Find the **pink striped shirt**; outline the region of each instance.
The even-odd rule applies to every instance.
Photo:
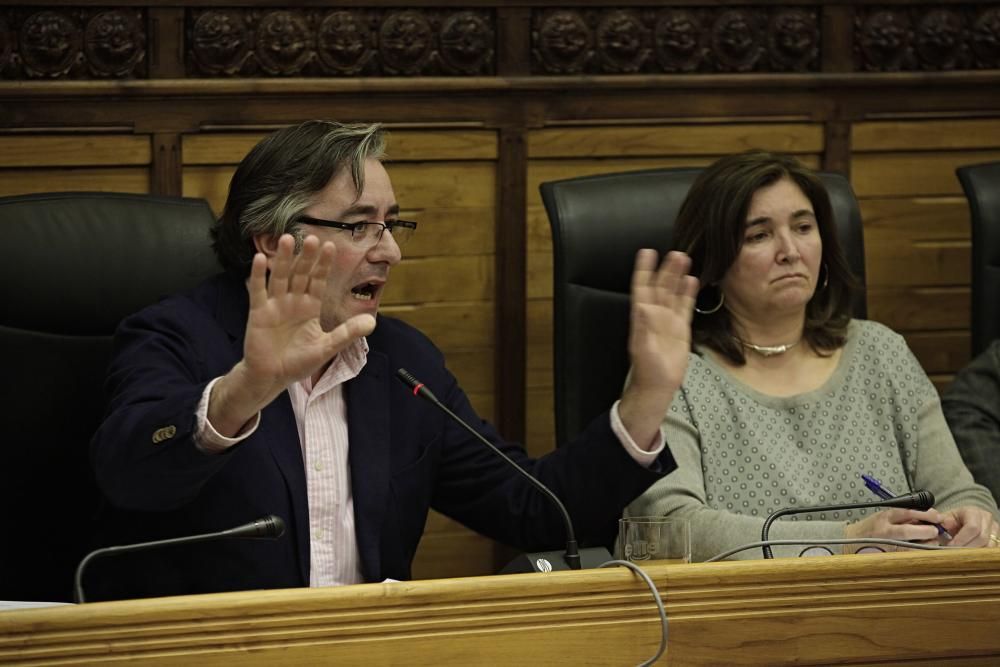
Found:
[[[359,583],[363,581],[356,538],[348,450],[348,425],[343,390],[344,383],[358,375],[366,363],[368,348],[366,340],[362,338],[340,353],[329,366],[314,387],[310,378],[293,384],[288,389],[298,431],[306,477],[310,540],[310,587]],[[199,447],[209,452],[220,452],[251,435],[259,423],[260,415],[234,439],[221,436],[207,420],[208,400],[216,379],[206,387],[197,411]]]

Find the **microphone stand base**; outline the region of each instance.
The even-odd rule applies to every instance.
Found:
[[[498,574],[511,574],[533,572],[566,571],[571,569],[565,560],[565,550],[553,550],[555,551],[535,552],[520,554],[504,567]],[[608,550],[602,547],[579,548],[582,569],[593,569],[613,559]]]

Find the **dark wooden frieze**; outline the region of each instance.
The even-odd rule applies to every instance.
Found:
[[[137,8],[12,7],[0,9],[0,79],[125,79],[146,77],[146,47],[147,41],[145,11]]]
[[[721,7],[672,7],[660,9],[585,9],[579,8],[537,9],[532,16],[532,71],[537,74],[597,74],[755,72],[819,72],[820,35],[818,10],[814,7],[786,6],[753,7],[741,6]]]
[[[187,74],[196,77],[297,76],[335,77],[424,76],[478,76],[495,74],[496,33],[494,12],[490,10],[416,9],[391,10],[370,8],[324,10],[311,8],[295,9],[208,8],[187,10]]]
[[[1000,68],[1000,6],[994,3],[987,5],[954,5],[933,7],[915,6],[870,7],[858,8],[855,18],[854,56],[856,70],[875,72],[914,71],[941,71]]]

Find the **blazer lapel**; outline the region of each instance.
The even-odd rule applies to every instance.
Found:
[[[304,586],[308,586],[310,579],[310,538],[307,487],[298,432],[289,396],[285,390],[263,411],[261,427],[254,437],[264,439],[285,481],[291,501],[292,516],[281,517],[287,521],[296,540],[300,573]],[[230,335],[236,360],[242,358],[249,304],[245,283],[227,273],[222,282],[216,307],[219,322]]]
[[[291,501],[292,517],[284,517],[290,521],[296,541],[300,574],[305,587],[310,583],[310,538],[307,484],[298,433],[293,411],[288,393],[284,391],[265,410],[268,414],[262,417],[262,426],[268,422],[266,441],[272,455],[285,480]]]
[[[363,573],[367,581],[375,582],[383,580],[380,554],[381,534],[390,486],[390,468],[389,387],[388,358],[382,353],[370,350],[364,367],[359,375],[345,385],[349,439],[349,452],[355,520],[355,529]]]

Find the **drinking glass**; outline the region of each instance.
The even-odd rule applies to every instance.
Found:
[[[686,519],[647,516],[645,517],[626,517],[619,520],[619,535],[617,547],[617,557],[634,562],[657,560],[684,563],[690,562],[691,556],[690,522]]]

